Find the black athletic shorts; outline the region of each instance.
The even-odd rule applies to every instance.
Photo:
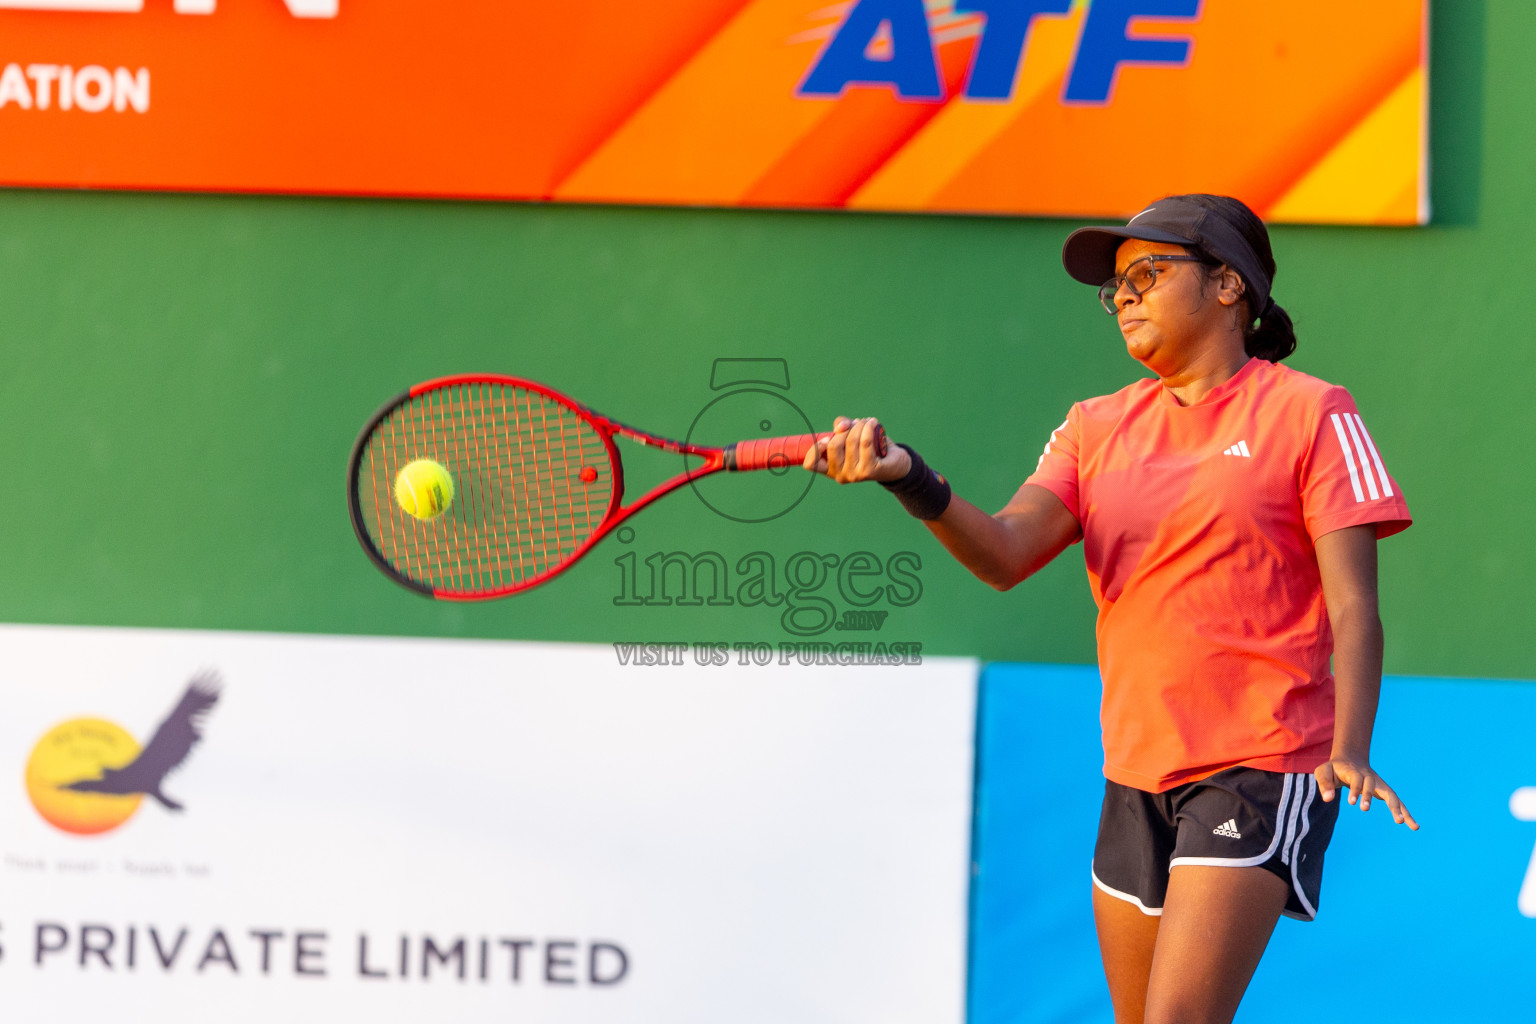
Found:
[[[1107,781],[1092,869],[1093,884],[1108,895],[1133,903],[1148,915],[1161,915],[1171,869],[1182,864],[1265,868],[1285,880],[1290,888],[1285,915],[1302,920],[1313,920],[1318,908],[1324,857],[1339,811],[1339,799],[1326,803],[1319,797],[1316,777],[1305,773],[1278,773],[1239,766],[1156,795]]]

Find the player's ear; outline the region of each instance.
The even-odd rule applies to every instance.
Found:
[[[1229,266],[1223,265],[1218,272],[1217,282],[1218,286],[1217,295],[1218,301],[1227,306],[1233,306],[1242,301],[1246,289],[1240,275]]]

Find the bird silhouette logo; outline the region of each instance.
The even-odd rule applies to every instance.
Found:
[[[131,818],[147,795],[170,811],[181,812],[185,807],[163,791],[166,778],[185,763],[202,736],[204,720],[219,698],[222,686],[216,673],[205,672],[193,677],[175,706],[158,726],[147,744],[141,748],[131,735],[114,722],[95,718],[76,718],[54,727],[37,743],[27,764],[26,781],[29,796],[41,816],[58,829],[80,835],[100,834],[115,829]]]

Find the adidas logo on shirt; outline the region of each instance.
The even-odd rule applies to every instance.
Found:
[[[1223,455],[1228,455],[1244,457],[1251,457],[1251,454],[1246,445],[1245,440],[1240,440],[1237,444],[1223,451]]]
[[[1212,830],[1214,834],[1232,838],[1241,838],[1241,834],[1237,830],[1235,819],[1229,819],[1226,823]]]

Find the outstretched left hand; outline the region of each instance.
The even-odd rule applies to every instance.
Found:
[[[1385,801],[1396,823],[1408,825],[1412,830],[1419,830],[1419,825],[1391,787],[1364,760],[1350,757],[1335,757],[1318,767],[1314,773],[1324,802],[1332,802],[1341,786],[1350,790],[1349,803],[1358,803],[1362,811],[1368,810],[1373,797]]]

